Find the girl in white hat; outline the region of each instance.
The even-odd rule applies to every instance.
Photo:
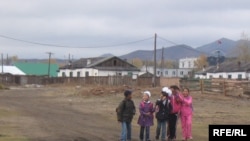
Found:
[[[150,141],[150,126],[153,126],[153,121],[154,117],[153,115],[154,111],[154,107],[152,102],[149,100],[151,96],[151,95],[150,91],[144,91],[143,94],[142,101],[140,103],[139,107],[140,115],[138,120],[138,124],[139,124],[141,128],[140,129],[140,136],[139,136],[141,141],[143,141],[145,139],[146,141]],[[144,132],[146,132],[145,137],[144,136]]]

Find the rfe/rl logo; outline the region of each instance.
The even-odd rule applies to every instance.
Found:
[[[243,136],[241,137],[246,136],[248,135],[246,134],[245,134],[243,129],[213,129],[213,136]]]

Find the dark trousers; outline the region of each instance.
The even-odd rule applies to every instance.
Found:
[[[141,126],[140,131],[140,140],[143,140],[144,138],[144,132],[146,132],[146,138],[145,136],[146,141],[148,141],[150,136],[150,126]]]
[[[169,117],[169,138],[171,139],[175,139],[176,137],[176,128],[178,116],[177,114],[170,114]]]

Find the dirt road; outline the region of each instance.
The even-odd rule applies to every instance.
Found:
[[[16,88],[9,90],[0,91],[0,141],[117,141],[119,138],[120,130],[120,126],[116,120],[116,116],[114,110],[117,105],[123,98],[122,93],[108,93],[97,95],[92,95],[88,88],[81,93],[75,87],[71,88],[57,87],[45,87],[43,88]],[[193,121],[193,133],[194,141],[206,141],[208,138],[208,124],[250,124],[250,113],[249,108],[250,104],[249,99],[236,98],[214,95],[204,95],[191,93],[194,99],[194,107],[195,111]],[[136,122],[139,114],[138,111],[134,118],[132,125],[133,132],[132,135],[133,141],[138,141],[139,127]],[[137,90],[133,95],[133,98],[137,106],[141,99],[140,90]],[[156,93],[161,89],[157,88],[153,94],[152,101],[154,101],[160,96]],[[181,139],[180,124],[179,122],[177,134],[178,139]],[[151,129],[151,139],[154,139],[155,125]]]
[[[14,131],[21,135],[26,137],[32,141],[99,141],[114,140],[115,137],[112,137],[112,134],[107,136],[107,130],[111,133],[115,133],[115,128],[109,124],[113,122],[103,122],[109,120],[109,119],[100,114],[91,112],[89,109],[83,110],[76,110],[74,107],[74,99],[61,94],[59,98],[58,93],[54,93],[54,95],[46,94],[47,89],[33,89],[25,90],[18,89],[6,91],[0,94],[0,106],[16,111],[20,114],[12,119],[16,124],[18,130]],[[87,104],[84,108],[84,103],[82,103],[82,109],[87,108],[88,106]]]

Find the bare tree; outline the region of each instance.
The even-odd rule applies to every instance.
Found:
[[[143,61],[142,60],[138,58],[133,58],[135,59],[129,60],[129,62],[138,68],[141,68],[143,65]]]
[[[245,62],[245,63],[250,61],[250,52],[249,39],[248,35],[243,32],[241,35],[241,40],[238,46],[237,45],[237,49],[238,57],[237,56],[238,61]]]
[[[197,70],[200,70],[204,68],[202,67],[208,66],[207,57],[207,56],[203,54],[201,55],[200,55],[198,59],[194,62],[194,64]]]

